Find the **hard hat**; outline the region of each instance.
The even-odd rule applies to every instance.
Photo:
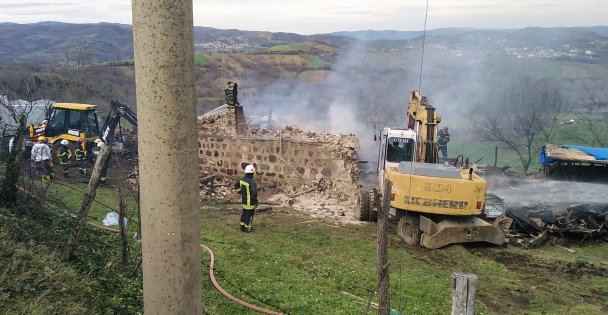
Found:
[[[101,142],[97,143],[97,147],[102,148],[105,146],[105,143],[104,143],[100,141]]]
[[[247,165],[245,168],[245,173],[247,174],[251,174],[255,173],[255,169],[253,165]]]
[[[44,141],[47,139],[43,136],[39,136],[41,137],[38,137],[38,141]]]
[[[69,141],[65,139],[64,139],[62,140],[61,140],[60,144],[62,145],[66,145],[66,147],[69,143]]]
[[[103,141],[99,138],[98,138],[94,140],[95,141],[93,142],[97,144]]]

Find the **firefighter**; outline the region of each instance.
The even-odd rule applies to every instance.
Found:
[[[448,143],[450,140],[450,135],[448,131],[448,127],[446,126],[440,130],[438,131],[437,138],[437,142],[443,158],[447,158],[448,157],[447,148]]]
[[[87,166],[86,155],[84,150],[82,146],[83,140],[83,138],[79,137],[76,140],[77,144],[74,150],[74,151],[76,162],[79,168],[79,174],[82,176],[87,176]]]
[[[65,139],[64,139],[60,141],[59,152],[59,156],[60,164],[62,167],[63,177],[65,178],[69,177],[69,168],[71,157],[71,155],[69,149],[69,141]]]
[[[258,204],[257,195],[257,189],[255,181],[252,179],[255,172],[255,169],[253,165],[247,165],[245,168],[245,174],[234,186],[236,192],[240,194],[242,198],[241,205],[242,203],[242,212],[240,220],[240,231],[249,233],[252,229],[253,218]]]
[[[51,160],[51,152],[50,148],[46,142],[46,138],[42,136],[38,138],[38,142],[32,147],[31,154],[31,159],[37,172],[39,177],[44,180],[52,180],[53,176]]]
[[[98,139],[94,141],[98,144],[96,146],[92,148],[92,152],[94,156],[94,157],[96,161],[98,157],[99,158],[101,151],[105,146],[106,144],[100,139]],[[107,184],[107,168],[109,164],[109,160],[108,160],[101,170],[100,175],[100,184],[103,185]]]

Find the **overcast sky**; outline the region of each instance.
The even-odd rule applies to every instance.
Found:
[[[421,30],[424,25],[425,0],[194,0],[194,25],[226,29],[233,28],[244,30],[279,31],[306,34],[322,33],[346,30]],[[498,28],[521,28],[530,26],[547,27],[608,25],[608,0],[429,0],[428,29],[449,27]],[[17,0],[0,0],[0,22],[32,23],[43,21],[58,21],[72,23],[112,22],[116,23],[131,24],[131,0],[41,0],[37,1]]]

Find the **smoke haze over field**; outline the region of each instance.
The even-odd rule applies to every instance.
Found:
[[[540,204],[549,205],[571,205],[581,203],[604,203],[608,202],[608,198],[606,194],[608,191],[608,185],[604,184],[564,181],[546,180],[522,180],[517,182],[503,183],[488,188],[488,192],[493,193],[503,199],[508,206],[532,206]],[[494,182],[497,179],[493,178]]]

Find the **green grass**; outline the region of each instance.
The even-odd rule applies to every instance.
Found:
[[[8,209],[0,208],[0,283],[0,307],[2,314],[135,314],[142,309],[142,298],[140,289],[142,282],[140,274],[130,275],[130,271],[137,260],[130,261],[131,267],[121,266],[117,250],[118,238],[115,234],[87,229],[83,231],[73,260],[67,264],[60,259],[63,248],[74,222],[59,211],[50,211],[40,207],[30,209]],[[138,259],[140,252],[137,244],[131,241],[132,257]]]
[[[319,57],[314,55],[302,54],[301,57],[308,61],[315,69],[323,69],[327,68],[332,65],[328,62],[324,60]]]
[[[195,65],[202,66],[208,66],[210,65],[209,60],[199,53],[197,53],[194,55],[194,59]]]
[[[308,52],[311,50],[311,46],[306,44],[300,43],[302,44],[281,45],[274,46],[267,49],[268,52],[297,52],[301,51],[302,52]]]
[[[376,281],[376,224],[342,224],[334,221],[311,218],[308,214],[289,208],[275,208],[270,212],[259,213],[255,216],[253,233],[245,234],[238,231],[240,211],[237,207],[212,199],[201,201],[201,243],[210,247],[216,253],[215,272],[219,284],[230,293],[254,305],[291,314],[361,314],[369,296],[376,303],[379,297],[372,294]],[[390,286],[392,308],[407,314],[447,314],[451,307],[451,273],[456,272],[475,273],[479,278],[476,314],[603,314],[608,301],[608,278],[601,268],[607,268],[605,257],[608,244],[574,245],[575,254],[547,245],[528,251],[512,246],[454,245],[438,250],[406,248],[396,235],[394,222],[389,226]],[[65,213],[78,208],[82,198],[70,188],[55,184],[50,187],[51,200],[59,200],[59,208],[0,209],[0,305],[7,314],[135,314],[142,311],[141,274],[131,276],[129,271],[140,257],[139,243],[129,240],[133,250],[129,268],[120,267],[118,236],[86,227],[73,262],[65,263],[59,259],[66,238],[74,224],[73,218]],[[209,256],[203,251],[201,277],[204,311],[208,314],[256,314],[235,304],[216,291],[208,277]],[[97,199],[107,205],[117,204],[116,188],[103,186],[98,192]],[[108,210],[98,203],[94,203],[90,214],[101,220]],[[580,262],[584,262],[580,269],[570,270],[564,268]]]

